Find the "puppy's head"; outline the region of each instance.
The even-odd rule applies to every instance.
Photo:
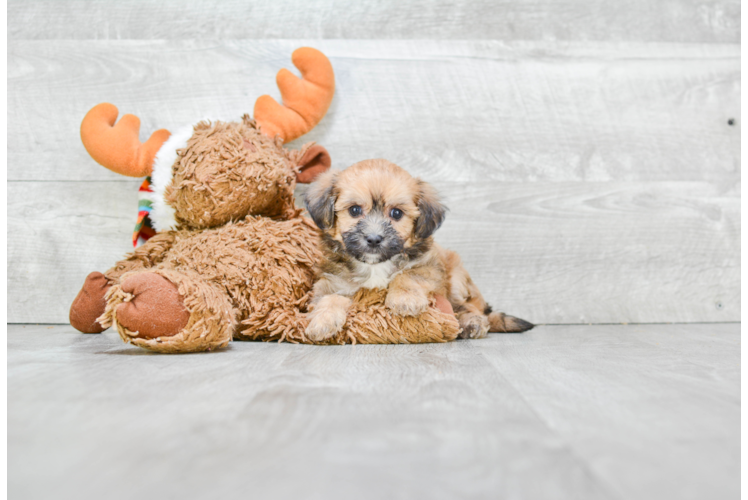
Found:
[[[386,160],[367,160],[355,164],[344,171],[330,171],[320,176],[307,193],[305,199],[307,209],[317,226],[324,231],[327,237],[340,243],[339,247],[355,259],[368,264],[384,262],[399,254],[406,254],[413,258],[429,248],[431,235],[437,230],[445,218],[446,208],[441,204],[435,191],[430,185],[409,175],[405,170]]]

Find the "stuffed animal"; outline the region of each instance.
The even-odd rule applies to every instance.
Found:
[[[302,75],[301,79],[284,69],[276,75],[284,106],[265,95],[256,100],[253,119],[246,115],[238,122],[204,121],[171,134],[165,130],[155,131],[145,143],[139,143],[139,118],[127,114],[115,125],[119,110],[111,104],[99,104],[89,111],[81,124],[81,138],[89,154],[100,164],[120,174],[151,179],[141,207],[154,226],[155,235],[140,231],[146,241],[105,273],[90,273],[70,309],[70,324],[84,333],[98,333],[114,325],[124,341],[158,352],[190,352],[211,350],[226,346],[231,339],[307,342],[304,332],[316,264],[320,256],[318,228],[295,207],[293,194],[296,182],[309,182],[332,165],[327,150],[311,142],[290,151],[282,145],[310,131],[324,117],[334,94],[334,74],[329,60],[316,49],[302,48],[293,52],[292,61]],[[361,290],[354,299],[346,329],[323,343],[408,343],[453,341],[460,328],[446,299],[434,296],[431,309],[417,317],[398,317],[384,307],[384,290]]]

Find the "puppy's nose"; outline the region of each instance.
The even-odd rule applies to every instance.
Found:
[[[382,242],[383,238],[383,236],[376,234],[367,234],[365,238],[367,242],[370,246],[377,246]]]

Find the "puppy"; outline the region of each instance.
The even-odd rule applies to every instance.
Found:
[[[387,288],[385,305],[398,315],[415,316],[425,311],[430,306],[430,297],[437,294],[445,296],[451,304],[461,327],[460,338],[483,338],[489,332],[522,332],[535,326],[526,321],[499,313],[493,313],[462,264],[458,255],[435,244],[432,236],[442,223],[447,212],[434,189],[428,184],[411,176],[403,169],[389,161],[378,159],[359,162],[344,171],[327,171],[312,184],[305,197],[306,207],[314,222],[322,231],[323,260],[320,264],[318,279],[313,287],[312,310],[306,336],[312,340],[323,340],[337,334],[344,326],[352,295],[360,288]]]

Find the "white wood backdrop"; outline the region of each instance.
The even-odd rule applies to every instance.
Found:
[[[78,127],[87,109],[105,100],[142,119],[142,139],[158,127],[175,128],[203,117],[237,119],[263,92],[278,96],[273,77],[279,68],[289,66],[294,47],[313,45],[328,54],[336,71],[337,92],[328,116],[314,131],[291,146],[314,139],[328,148],[338,169],[365,158],[386,157],[439,187],[452,211],[436,239],[459,252],[489,301],[497,308],[539,323],[580,323],[739,321],[740,285],[740,5],[738,1],[694,0],[637,1],[622,3],[583,0],[561,3],[548,0],[428,2],[246,2],[16,1],[8,4],[8,321],[66,323],[68,308],[88,271],[107,269],[129,249],[139,181],[122,178],[93,163],[79,142]]]

